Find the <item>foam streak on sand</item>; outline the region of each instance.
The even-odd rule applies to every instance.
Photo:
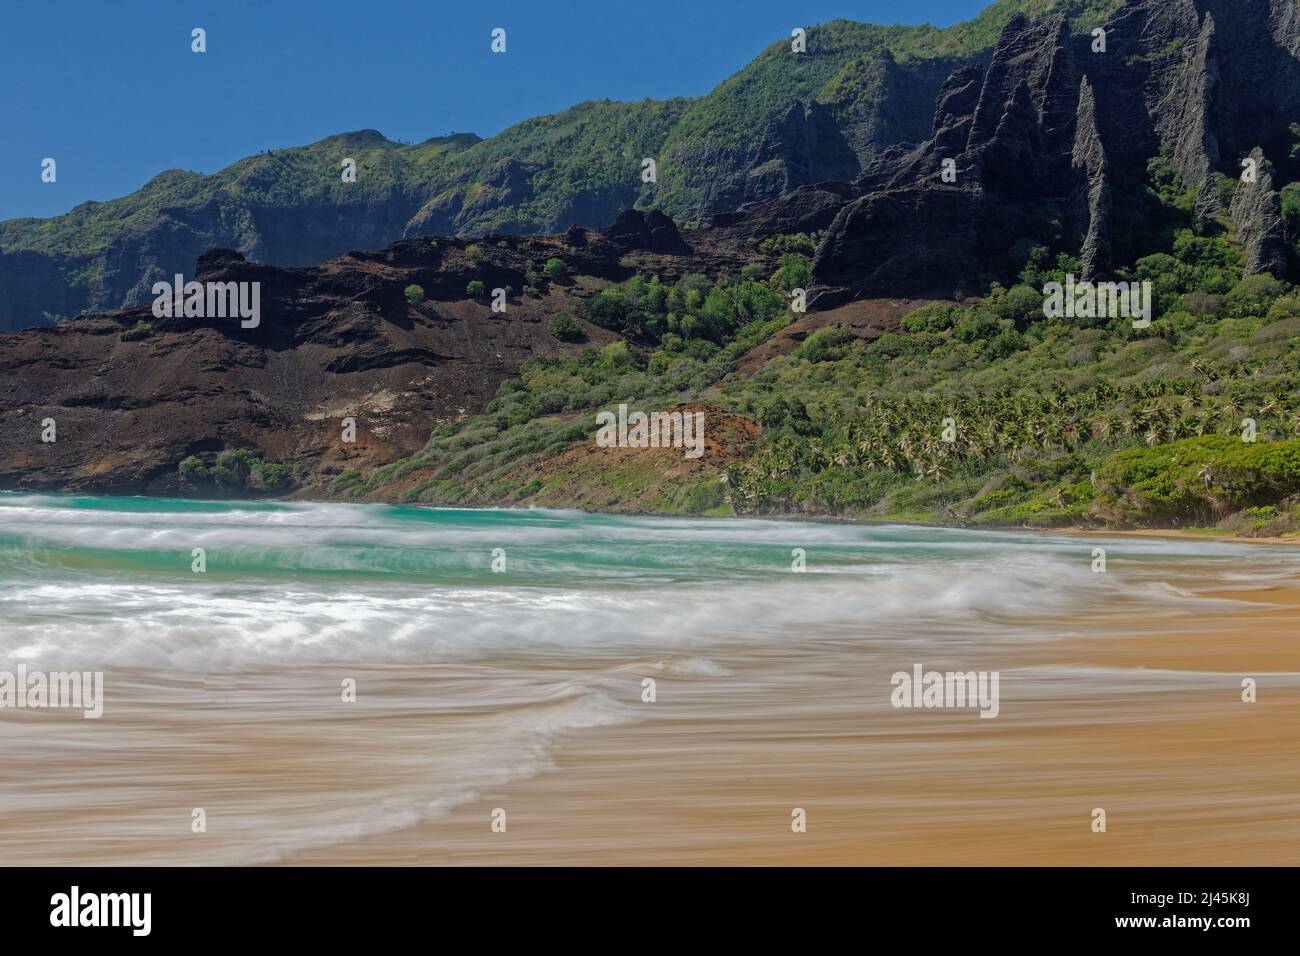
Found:
[[[140,863],[539,861],[1134,862],[1300,861],[1294,806],[1300,784],[1294,724],[1300,706],[1293,549],[1185,539],[1096,538],[782,522],[593,516],[569,512],[467,511],[330,504],[260,504],[0,495],[0,669],[105,670],[104,717],[84,722],[48,712],[0,714],[9,772],[0,787],[0,848],[11,861]],[[1000,713],[987,721],[968,711],[891,709],[890,674],[917,668],[1001,673]],[[1088,812],[1108,802],[1122,838],[1089,839]],[[487,811],[512,806],[509,839],[488,840]],[[789,808],[811,806],[809,831],[790,843]],[[1259,703],[1239,701],[1243,675],[1260,682]],[[1108,572],[1093,574],[1091,550],[1108,548]],[[208,832],[191,834],[192,809],[205,809]],[[807,573],[791,572],[792,548],[807,552]],[[192,548],[206,550],[207,572],[191,571]],[[659,682],[655,703],[642,702],[644,678]],[[490,570],[494,548],[505,549],[506,573]],[[357,702],[341,701],[344,680],[356,680]]]

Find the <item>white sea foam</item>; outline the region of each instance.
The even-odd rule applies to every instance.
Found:
[[[3,495],[0,505],[0,660],[61,667],[154,666],[192,668],[328,661],[425,662],[486,659],[516,653],[580,657],[689,653],[716,645],[846,638],[883,644],[931,639],[998,641],[1042,639],[1044,618],[1119,614],[1134,601],[1175,616],[1214,605],[1169,577],[1170,560],[1237,562],[1243,588],[1251,585],[1245,564],[1294,556],[1222,542],[1119,540],[1110,543],[1111,572],[1091,574],[1092,539],[837,524],[592,516],[555,512],[464,512],[340,504],[208,505],[199,510],[141,499],[97,509],[95,500]],[[509,573],[492,575],[488,567],[493,547],[506,548]],[[808,573],[790,571],[790,549],[806,550]],[[206,549],[208,573],[190,571],[192,548]],[[1277,568],[1261,564],[1260,581]]]

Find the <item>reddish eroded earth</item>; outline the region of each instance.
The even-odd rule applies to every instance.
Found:
[[[622,281],[639,271],[673,281],[688,272],[735,273],[757,254],[706,239],[691,245],[675,235],[651,235],[635,214],[621,232],[574,229],[556,236],[402,240],[379,252],[354,252],[307,268],[281,268],[247,262],[238,252],[217,249],[200,257],[193,280],[260,283],[260,324],[247,329],[235,318],[155,318],[150,304],[0,336],[0,489],[120,494],[193,494],[178,477],[179,461],[196,454],[208,461],[221,450],[245,448],[267,461],[293,465],[298,493],[313,496],[345,469],[369,470],[419,451],[439,424],[480,411],[529,357],[573,355],[618,339],[617,333],[581,321],[587,340],[564,344],[549,333],[548,319],[559,310],[580,314],[580,302],[605,280]],[[564,260],[571,274],[595,278],[543,283],[538,296],[522,295],[527,276],[553,257]],[[513,288],[504,315],[490,309],[490,289]],[[408,305],[404,289],[419,284],[428,298],[417,306]],[[341,441],[345,418],[355,419],[356,442]],[[469,281],[483,281],[487,294],[467,297]],[[142,338],[125,334],[143,321],[150,329]],[[52,418],[56,441],[41,441]]]
[[[823,328],[841,326],[848,328],[858,337],[871,341],[888,332],[898,332],[901,319],[911,312],[940,300],[921,298],[878,298],[857,300],[832,309],[807,313],[739,358],[735,374],[743,378],[752,375],[773,359],[796,350],[811,333]]]

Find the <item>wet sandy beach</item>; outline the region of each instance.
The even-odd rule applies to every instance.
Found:
[[[135,674],[101,722],[66,714],[16,714],[29,733],[5,737],[10,769],[5,791],[27,790],[24,814],[0,814],[0,852],[10,863],[555,864],[1115,865],[1300,864],[1300,675],[1295,667],[1300,588],[1288,583],[1242,594],[1256,607],[1220,609],[1170,630],[1165,624],[961,654],[959,660],[928,655],[926,667],[999,670],[1002,707],[996,720],[981,719],[974,710],[897,710],[888,704],[892,663],[848,639],[809,639],[738,656],[657,657],[586,670],[504,661],[452,667],[308,668],[292,675],[233,671],[196,683]],[[344,670],[359,682],[356,704],[335,703]],[[1258,681],[1258,702],[1241,702],[1241,679]],[[1093,809],[1106,809],[1107,832],[1092,832]],[[791,831],[794,808],[806,811],[807,832]],[[641,701],[645,676],[656,680],[654,703]],[[203,808],[207,832],[193,833],[193,809]],[[483,784],[484,761],[499,770],[499,784]],[[510,715],[520,707],[532,711],[526,731]],[[491,829],[496,809],[505,810],[505,833]]]
[[[1035,650],[1017,665],[990,654],[985,665],[1002,668],[1002,712],[995,721],[949,711],[915,712],[878,706],[889,675],[857,663],[848,648],[833,662],[794,664],[794,657],[773,656],[741,680],[700,677],[661,681],[652,719],[583,731],[558,746],[553,771],[488,793],[438,820],[372,839],[295,855],[288,863],[516,864],[1131,865],[1298,865],[1300,856],[1300,590],[1290,584],[1250,595],[1250,600],[1285,603],[1283,608],[1222,613],[1176,633],[1139,629]],[[1240,700],[1242,676],[1257,677],[1259,700],[1251,705]],[[507,809],[507,833],[490,832],[491,811]],[[807,832],[791,832],[791,810],[807,811]],[[1092,810],[1107,811],[1107,832],[1092,832]]]

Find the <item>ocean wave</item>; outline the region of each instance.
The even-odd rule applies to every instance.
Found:
[[[1140,603],[1147,613],[1187,614],[1217,606],[1171,573],[1171,556],[1234,568],[1248,587],[1247,562],[1254,562],[1261,582],[1287,560],[1276,551],[1218,542],[1116,540],[1109,548],[1109,573],[1091,573],[1093,538],[768,521],[575,515],[551,511],[470,511],[344,504],[134,502],[124,511],[119,500],[9,495],[0,506],[0,661],[49,662],[51,667],[161,666],[186,669],[322,661],[409,662],[480,660],[508,654],[637,657],[749,642],[975,640],[989,642],[1042,639],[1048,619],[1106,619]],[[192,548],[205,549],[207,571],[191,571]],[[504,549],[506,573],[491,571],[495,547]],[[806,563],[805,574],[792,571],[798,553]]]

